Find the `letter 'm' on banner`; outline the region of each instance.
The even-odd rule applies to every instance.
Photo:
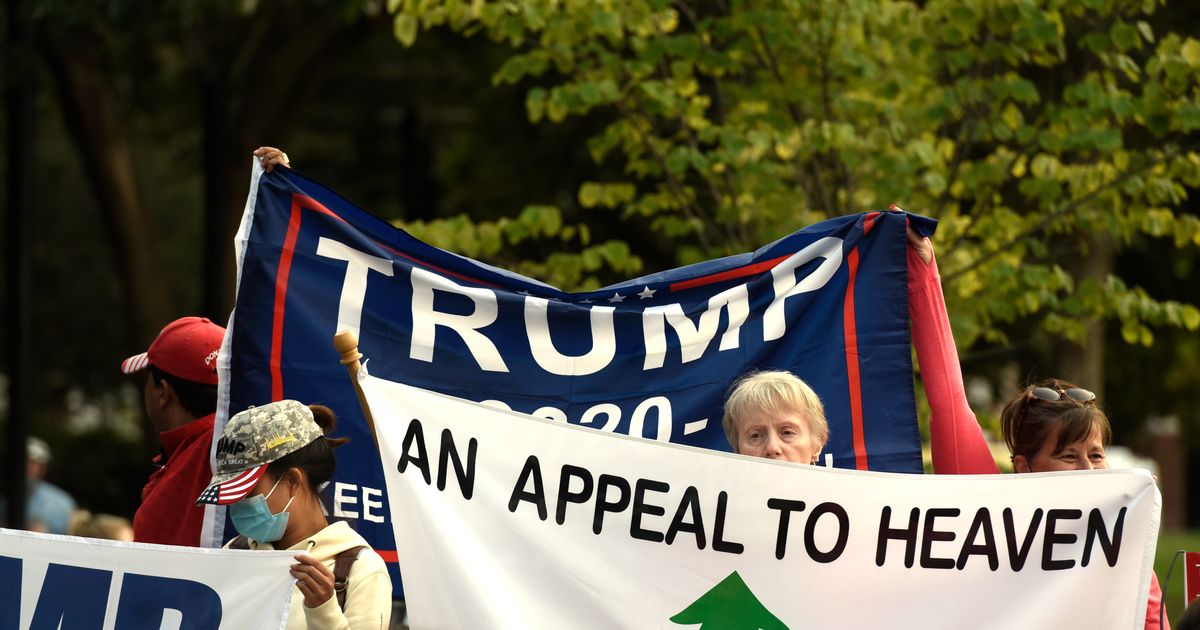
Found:
[[[339,302],[338,321],[338,330],[351,330],[357,339],[360,330],[361,316],[369,272],[373,270],[389,277],[393,277],[393,267],[391,261],[362,252],[333,239],[320,237],[316,253],[321,256],[347,262],[346,273]]]
[[[22,559],[4,556],[0,556],[0,628],[17,628],[19,624],[22,580]]]
[[[295,561],[293,554],[283,551],[249,552],[134,543],[0,529],[0,630],[137,630],[167,628],[185,630],[284,628],[295,580],[287,571]]]
[[[814,242],[771,269],[773,279],[774,297],[764,314],[764,341],[770,341],[782,338],[786,331],[787,325],[785,310],[786,299],[800,294],[814,291],[824,286],[833,276],[842,263],[842,239],[831,237],[824,237]],[[817,258],[823,258],[821,264],[801,281],[796,281],[795,269]]]
[[[493,342],[478,330],[495,322],[498,314],[497,298],[494,292],[486,289],[462,286],[445,277],[413,266],[411,276],[413,292],[412,303],[412,336],[410,344],[410,358],[432,363],[436,344],[436,328],[441,326],[451,329],[461,338],[481,368],[486,371],[499,372],[509,372],[507,366]],[[469,314],[455,314],[436,311],[434,307],[434,290],[457,294],[469,298],[474,304],[474,311]]]
[[[181,617],[178,627],[182,630],[219,630],[222,614],[221,597],[209,586],[191,580],[127,573],[124,577],[114,630],[138,630],[146,628],[161,628],[166,610],[178,611]]]
[[[29,628],[67,628],[85,630],[100,630],[103,626],[112,578],[111,571],[50,563],[48,567]]]
[[[699,322],[694,324],[678,303],[648,308],[643,312],[643,332],[646,349],[643,369],[648,370],[663,367],[666,351],[666,330],[665,323],[669,323],[679,338],[682,364],[700,359],[717,333],[721,309],[728,308],[728,324],[720,342],[719,351],[738,348],[740,329],[749,315],[748,285],[742,284],[723,291],[710,298],[706,310],[700,315]]]

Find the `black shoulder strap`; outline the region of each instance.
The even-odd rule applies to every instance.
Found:
[[[334,587],[339,606],[344,611],[345,607],[346,593],[346,589],[348,585],[348,577],[353,564],[362,550],[366,548],[365,546],[356,546],[340,553],[335,556],[335,562],[333,571],[334,577]]]

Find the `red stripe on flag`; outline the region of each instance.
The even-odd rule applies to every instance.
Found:
[[[855,283],[858,265],[857,247],[850,251],[848,257],[849,279],[846,291],[843,315],[846,359],[849,389],[849,399],[851,412],[853,443],[856,469],[868,470],[868,461],[863,424],[862,393],[860,374],[854,301]]]
[[[669,286],[671,291],[677,291],[753,275],[767,271],[791,256],[787,255],[714,274],[674,283]]]
[[[376,552],[385,562],[390,563],[398,563],[398,556],[397,551],[393,550],[376,550]]]
[[[378,246],[398,256],[427,268],[434,270],[444,275],[481,285],[499,288],[499,285],[483,281],[433,265],[409,255],[405,254],[378,241],[369,239]],[[298,199],[302,207],[324,214],[344,223],[350,225],[347,221],[312,198],[293,193],[294,200]]]
[[[870,232],[874,225],[881,212],[870,212],[865,216],[863,225],[864,235]]]
[[[283,388],[281,367],[283,326],[286,303],[287,286],[296,244],[298,239],[303,209],[311,210],[328,216],[345,224],[350,225],[347,221],[312,198],[299,194],[293,193],[291,211],[288,227],[277,270],[276,277],[272,332],[272,340],[269,365],[271,374],[272,400],[283,400]],[[442,274],[485,286],[497,287],[499,286],[447,270],[402,253],[372,239],[376,244],[398,256]]]
[[[271,355],[269,364],[272,384],[272,401],[283,400],[283,389],[281,365],[283,328],[288,280],[295,247],[299,234],[301,218],[301,206],[298,195],[294,195],[288,227],[280,257],[276,278],[273,317]]]
[[[347,221],[324,206],[324,205],[309,197],[295,193],[293,193],[293,203],[299,203],[300,207],[314,211],[331,217],[343,223],[350,225]]]

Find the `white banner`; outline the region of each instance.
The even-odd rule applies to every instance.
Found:
[[[411,622],[413,628],[695,628],[950,628],[1142,628],[1158,528],[1160,496],[1148,472],[1127,470],[1009,476],[927,476],[849,471],[774,462],[586,430],[484,406],[363,375],[361,383],[376,423]]]
[[[213,630],[282,629],[286,621],[294,579],[289,575],[293,552],[238,551],[130,543],[0,529],[0,629],[34,630],[101,630],[164,629]]]

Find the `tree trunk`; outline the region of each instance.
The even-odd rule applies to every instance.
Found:
[[[147,344],[173,316],[168,285],[151,221],[139,184],[128,131],[119,116],[115,98],[104,79],[105,75],[91,55],[79,54],[77,47],[65,48],[44,36],[39,38],[38,47],[52,74],[63,117],[101,211],[120,278],[126,317],[130,320],[133,348]]]
[[[1094,392],[1102,403],[1104,398],[1105,322],[1099,318],[1086,322],[1086,335],[1082,345],[1065,340],[1056,341],[1054,364],[1054,376],[1068,380]],[[1070,259],[1063,265],[1079,284],[1087,279],[1102,283],[1112,271],[1116,250],[1115,245],[1109,236],[1092,233],[1085,238],[1078,256]]]
[[[240,37],[227,49],[212,45],[198,47],[205,61],[198,63],[203,130],[205,234],[203,312],[215,321],[226,322],[233,307],[236,282],[236,253],[233,240],[239,225],[247,193],[250,153],[259,146],[271,145],[286,149],[287,131],[301,122],[299,110],[323,82],[324,72],[339,59],[337,54],[363,42],[368,29],[387,21],[387,16],[373,19],[361,16],[348,23],[331,16],[313,18],[312,14],[292,14],[273,4],[252,18],[258,24],[233,31],[261,33],[262,37]],[[212,31],[230,30],[225,23],[209,26]]]

